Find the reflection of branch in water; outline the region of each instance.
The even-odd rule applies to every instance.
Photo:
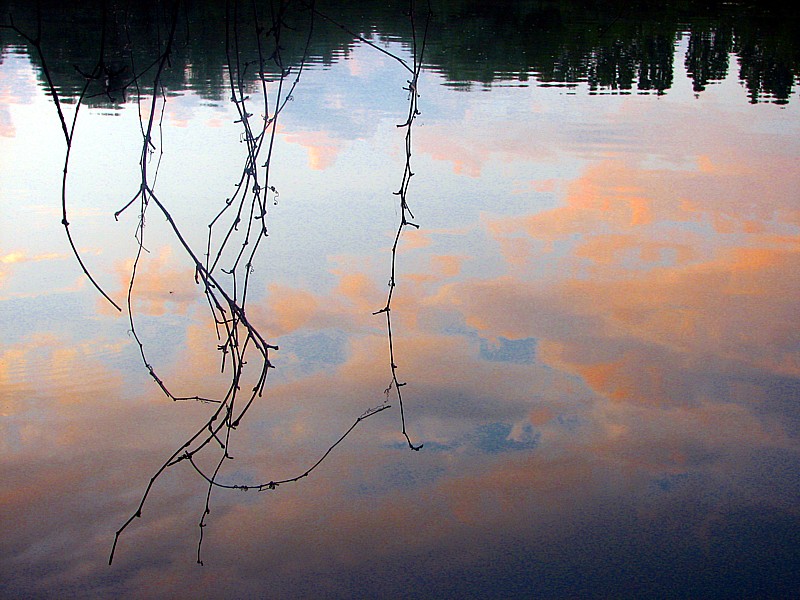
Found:
[[[41,47],[41,30],[42,18],[40,6],[37,15],[37,31],[35,37],[31,37],[20,29],[14,24],[13,17],[9,15],[10,23],[7,27],[14,31],[34,47],[40,60],[41,68],[58,115],[67,148],[65,154],[61,188],[62,224],[64,226],[69,245],[82,270],[91,283],[110,304],[120,311],[120,306],[108,295],[94,278],[85,264],[75,244],[70,228],[67,211],[67,183],[69,166],[76,125],[81,105],[92,81],[100,78],[104,71],[104,61],[106,22],[106,13],[104,9],[102,16],[101,37],[99,56],[98,60],[90,73],[84,76],[85,82],[78,97],[70,126],[68,126],[66,117]]]
[[[323,13],[312,8],[313,12],[354,38],[397,61],[407,70],[413,75],[415,75],[415,69],[408,65],[408,63],[400,57],[379,46],[368,39],[349,29],[343,24],[336,21]],[[414,7],[414,0],[411,0],[411,4],[409,14],[412,21],[412,28],[413,30]],[[414,37],[414,44],[416,44],[416,40]],[[416,59],[416,51],[415,53],[415,61]]]
[[[411,449],[419,451],[423,444],[414,445],[407,432],[406,427],[404,406],[401,389],[407,383],[398,381],[392,330],[391,306],[396,285],[397,252],[401,236],[406,227],[418,229],[419,225],[413,222],[414,216],[407,203],[407,194],[411,178],[414,174],[411,169],[412,143],[412,129],[415,119],[420,113],[418,109],[418,84],[430,16],[430,7],[428,13],[419,49],[414,17],[415,7],[412,0],[409,12],[412,30],[413,52],[413,61],[412,78],[408,82],[409,105],[407,120],[397,127],[406,128],[405,145],[405,164],[399,190],[394,193],[400,200],[400,219],[391,252],[391,270],[389,282],[389,290],[385,306],[373,314],[385,314],[386,318],[391,374],[391,381],[385,391],[387,398],[393,387],[396,391],[401,417],[402,433]]]
[[[273,4],[265,27],[255,1],[244,7],[236,0],[226,2],[226,51],[230,99],[237,113],[236,123],[241,126],[240,140],[245,149],[244,163],[233,194],[226,199],[209,224],[204,251],[198,251],[191,245],[155,187],[164,151],[162,126],[169,98],[164,83],[174,45],[180,0],[171,0],[164,14],[168,20],[155,60],[144,60],[145,69],[138,72],[133,53],[134,40],[129,37],[131,79],[124,87],[134,86],[138,109],[141,138],[138,190],[114,215],[117,220],[135,205],[138,210],[134,235],[137,247],[128,281],[126,304],[130,330],[149,375],[169,399],[209,402],[216,405],[206,421],[163,462],[151,477],[136,508],[116,531],[108,563],[112,562],[121,534],[140,516],[155,483],[168,469],[186,460],[208,484],[201,519],[196,561],[201,564],[203,535],[214,489],[274,489],[282,484],[299,481],[315,470],[362,421],[389,408],[388,393],[396,388],[401,412],[402,432],[411,448],[418,451],[406,432],[405,417],[395,361],[390,312],[396,278],[397,248],[405,226],[417,227],[407,204],[407,191],[411,176],[411,130],[417,112],[417,84],[421,67],[422,48],[417,49],[413,2],[410,13],[414,44],[413,65],[373,44],[368,44],[397,59],[412,75],[409,84],[409,111],[405,124],[406,161],[399,192],[402,215],[392,250],[390,287],[385,309],[388,338],[392,377],[384,404],[364,411],[313,465],[298,475],[256,485],[222,484],[217,480],[230,454],[233,432],[263,392],[271,364],[269,353],[279,347],[268,342],[246,315],[248,291],[258,250],[267,235],[268,194],[273,192],[276,204],[278,191],[270,179],[278,119],[298,85],[311,45],[315,18],[321,15],[313,5],[303,7],[308,17],[305,47],[299,64],[293,68],[283,62],[281,40],[291,2]],[[146,249],[145,240],[148,211],[154,208],[166,221],[171,235],[194,270],[195,280],[204,294],[217,336],[217,348],[221,353],[221,371],[229,374],[223,396],[212,398],[199,394],[175,395],[148,358],[144,342],[139,333],[134,312],[137,277]],[[44,73],[57,110],[67,144],[62,191],[63,222],[74,250],[66,216],[67,195],[66,174],[79,110],[91,82],[102,79],[105,94],[111,99],[106,79],[110,72],[104,61],[105,17],[98,63],[88,75],[69,127],[54,85],[45,66]],[[253,35],[257,57],[248,61],[242,49],[245,35]],[[211,471],[202,470],[196,459],[201,454],[215,456],[220,453]],[[38,37],[26,38],[39,52],[42,65],[46,65]],[[98,290],[116,306],[94,281],[75,250],[80,265]],[[268,62],[277,67],[277,75],[269,80],[267,76]],[[148,88],[143,87],[146,72],[153,76]],[[252,69],[256,69],[255,89],[251,89]]]
[[[239,59],[238,40],[238,3],[228,13],[228,29],[233,18],[233,50],[228,32],[228,49],[237,56],[229,61],[232,101],[236,106],[243,129],[242,140],[246,143],[247,155],[236,193],[210,224],[205,261],[201,259],[189,244],[167,208],[154,191],[154,182],[150,183],[147,170],[149,153],[155,149],[152,133],[163,69],[168,60],[175,29],[176,15],[173,11],[171,32],[153,83],[153,96],[146,127],[142,127],[143,139],[140,161],[141,179],[139,192],[120,212],[139,199],[141,209],[137,231],[138,251],[130,279],[128,308],[133,334],[139,344],[143,360],[151,375],[168,397],[179,399],[170,393],[147,360],[135,328],[130,299],[133,289],[136,270],[143,248],[146,209],[152,202],[166,219],[173,233],[194,266],[196,283],[201,284],[213,317],[220,343],[217,348],[223,353],[223,365],[230,364],[230,383],[224,398],[215,401],[220,405],[200,429],[165,461],[150,481],[137,509],[117,531],[109,560],[111,562],[121,533],[139,516],[155,481],[165,470],[178,463],[177,456],[188,457],[218,445],[222,452],[210,482],[200,526],[201,530],[198,546],[198,562],[202,563],[200,556],[206,515],[210,512],[209,503],[215,479],[225,460],[230,458],[229,450],[231,435],[255,399],[262,394],[270,364],[268,351],[277,347],[268,343],[246,317],[244,300],[253,257],[259,240],[267,234],[263,221],[266,209],[256,167],[266,129],[271,124],[274,133],[276,113],[269,121],[265,118],[261,129],[257,134],[251,129],[243,82],[243,68]],[[259,354],[261,367],[255,382],[244,399],[244,406],[237,411],[237,399],[242,388],[244,369],[251,351]],[[215,225],[220,224],[228,208],[238,205],[212,263],[212,235]],[[239,240],[240,248],[229,271],[218,266],[227,246],[234,242],[244,219],[244,238]],[[266,112],[268,99],[262,58],[259,63]],[[245,265],[241,265],[241,259],[254,234],[257,239]],[[241,290],[236,279],[243,267],[245,271]],[[278,86],[279,100],[283,83],[283,76]],[[162,118],[166,99],[165,94],[162,103]],[[231,282],[228,287],[223,280],[229,277]],[[254,24],[258,22],[254,13]]]
[[[245,491],[252,489],[259,491],[270,490],[274,490],[281,484],[296,482],[306,477],[322,463],[327,457],[361,422],[370,417],[391,407],[391,405],[383,404],[382,405],[366,410],[325,452],[314,464],[299,475],[290,478],[279,480],[271,480],[265,483],[244,485],[242,484],[222,484],[218,482],[212,477],[210,477],[194,462],[192,453],[186,452],[177,457],[173,462],[173,464],[184,460],[188,460],[196,471],[208,482],[210,486],[228,489],[237,489]]]

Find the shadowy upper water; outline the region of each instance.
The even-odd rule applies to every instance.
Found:
[[[669,0],[660,2],[516,1],[433,0],[424,57],[426,67],[443,75],[450,86],[466,88],[507,84],[573,86],[585,82],[591,92],[610,90],[622,93],[667,93],[673,85],[675,43],[688,36],[684,65],[696,93],[729,75],[731,53],[737,58],[739,79],[744,83],[750,102],[787,103],[800,72],[800,18],[786,3],[700,2]],[[67,99],[78,97],[88,74],[101,57],[103,76],[89,87],[86,102],[98,105],[121,104],[136,84],[147,87],[147,75],[137,80],[133,73],[145,75],[166,40],[168,14],[164,3],[126,0],[34,3],[3,0],[0,5],[5,24],[12,23],[33,38],[40,32],[42,49],[58,92]],[[192,88],[208,99],[223,100],[227,65],[233,62],[249,63],[252,80],[256,80],[259,51],[254,34],[255,22],[266,32],[276,17],[271,3],[259,3],[256,22],[250,4],[207,1],[182,4],[170,68],[161,80],[171,92]],[[360,36],[380,45],[392,40],[411,46],[412,34],[405,1],[316,2],[313,11],[305,4],[291,5],[280,17],[289,26],[283,29],[278,61],[272,49],[260,49],[273,76],[282,68],[296,71],[301,64],[324,68],[352,51]],[[3,52],[22,45],[41,70],[41,61],[33,47],[7,28],[0,31]],[[420,31],[426,26],[425,3],[419,2],[414,26]]]

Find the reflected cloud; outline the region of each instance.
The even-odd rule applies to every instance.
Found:
[[[318,321],[325,319],[320,315],[321,305],[312,293],[302,290],[295,290],[276,284],[270,284],[269,289],[269,308],[265,319],[269,330],[276,336],[284,335],[313,324],[319,326],[323,324]]]
[[[465,121],[472,123],[473,127],[456,129],[448,124],[434,124],[419,128],[414,134],[418,152],[428,155],[435,160],[452,163],[453,173],[476,178],[480,176],[486,164],[491,161],[506,163],[517,161],[552,161],[555,155],[545,142],[537,142],[541,137],[540,132],[535,130],[535,126],[516,122],[507,122],[492,120],[483,120],[483,115],[473,115],[468,110],[464,117]]]
[[[67,255],[62,253],[45,253],[29,256],[25,251],[16,251],[0,256],[0,263],[5,264],[15,264],[27,262],[34,262],[54,260],[61,260],[67,258]]]
[[[4,301],[12,299],[34,298],[63,293],[75,292],[84,288],[86,281],[81,277],[75,277],[68,279],[58,280],[51,275],[56,268],[50,264],[69,259],[68,255],[58,252],[47,252],[36,254],[31,254],[25,250],[17,250],[4,254],[0,254],[0,289],[5,292],[0,298]],[[31,277],[50,282],[40,289],[25,280]],[[56,285],[57,280],[61,285]]]
[[[154,253],[143,253],[141,261],[137,269],[134,283],[133,304],[134,314],[142,314],[150,316],[162,316],[173,310],[184,315],[189,307],[196,304],[203,299],[202,289],[194,281],[193,270],[180,265],[170,246],[163,246]],[[116,269],[119,288],[114,295],[121,296],[127,292],[135,260],[130,259],[117,264]],[[98,310],[108,314],[114,314],[106,304],[98,299]]]
[[[711,360],[731,378],[744,365],[777,375],[796,377],[800,332],[791,316],[799,309],[800,288],[784,274],[800,270],[800,253],[777,250],[742,250],[732,252],[710,264],[656,268],[635,278],[564,280],[552,285],[519,282],[507,278],[454,284],[442,301],[447,305],[463,307],[467,323],[485,335],[502,335],[512,339],[541,337],[540,356],[554,366],[581,374],[592,387],[615,398],[660,402],[683,402],[701,394],[691,370]]]
[[[30,433],[41,430],[34,417],[44,409],[43,398],[51,398],[56,404],[46,406],[49,417],[56,417],[65,406],[82,404],[88,396],[94,398],[103,397],[107,388],[121,385],[121,377],[103,362],[114,358],[128,346],[128,341],[110,342],[103,340],[86,340],[72,343],[54,334],[36,333],[19,343],[7,346],[0,354],[0,389],[3,393],[3,409],[5,416],[18,416],[21,420],[4,422],[12,428],[22,425]],[[88,370],[95,374],[90,381],[85,381],[76,374]],[[17,439],[20,443],[25,441],[16,434],[4,439]],[[14,453],[25,451],[24,447],[16,446]],[[42,441],[30,441],[25,447]],[[49,435],[43,429],[40,435]]]
[[[456,282],[441,297],[442,305],[460,308],[467,324],[486,336],[540,339],[538,358],[554,368],[580,376],[595,392],[612,400],[657,406],[692,405],[718,396],[756,408],[739,383],[751,373],[761,373],[764,394],[769,378],[798,378],[800,330],[792,316],[800,310],[800,282],[789,274],[800,272],[800,236],[779,234],[793,230],[793,212],[781,211],[782,221],[758,208],[734,212],[749,195],[716,192],[741,174],[738,168],[713,167],[707,158],[699,163],[698,174],[705,181],[687,183],[685,172],[638,170],[616,159],[589,167],[583,176],[571,184],[563,206],[524,216],[486,219],[486,229],[500,244],[511,271],[518,276]],[[781,163],[748,171],[756,180],[780,179]],[[706,196],[701,212],[682,197],[680,191],[703,189]],[[549,280],[530,279],[533,272],[546,268]],[[699,235],[705,223],[713,226],[711,235]],[[718,225],[722,218],[734,224],[723,229]]]
[[[294,132],[286,132],[281,135],[288,143],[297,144],[307,149],[308,155],[309,167],[313,170],[323,171],[332,166],[335,162],[342,149],[342,142],[331,137],[327,132],[321,131],[317,132],[311,131],[298,131]],[[283,129],[279,126],[279,130]]]

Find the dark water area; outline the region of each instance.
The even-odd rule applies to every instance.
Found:
[[[728,76],[729,55],[735,55],[739,77],[751,102],[787,103],[800,73],[800,21],[797,10],[785,3],[707,2],[596,2],[510,1],[433,1],[424,61],[425,68],[443,75],[451,86],[461,88],[532,84],[572,87],[585,82],[592,93],[667,93],[673,85],[675,43],[686,37],[689,44],[682,59],[696,93]],[[59,92],[66,98],[77,96],[97,59],[103,31],[105,82],[89,89],[88,104],[112,104],[123,100],[131,85],[131,63],[140,68],[153,62],[168,30],[166,5],[143,2],[4,2],[0,10],[13,16],[16,24],[26,31],[37,32],[37,14],[41,14],[41,36]],[[164,82],[169,90],[193,89],[209,99],[220,100],[225,96],[225,70],[236,51],[240,61],[257,62],[258,52],[252,30],[253,10],[264,27],[272,20],[270,4],[225,3],[204,1],[181,5],[175,48]],[[290,4],[283,17],[288,25],[281,38],[281,64],[295,70],[302,61],[324,68],[352,52],[360,37],[411,46],[411,34],[405,2],[322,2],[315,3],[313,12],[306,4]],[[226,48],[226,9],[230,18],[229,41],[238,22],[238,46]],[[0,40],[4,48],[21,43],[12,33],[2,30]],[[424,3],[417,3],[417,27],[424,27]],[[274,61],[267,61],[267,69],[278,72]],[[313,36],[307,40],[308,27],[313,27]],[[39,58],[27,47],[36,65]]]

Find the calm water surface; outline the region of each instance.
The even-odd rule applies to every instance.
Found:
[[[725,53],[724,76],[701,87],[686,69],[691,37],[685,33],[669,44],[673,69],[668,90],[594,85],[588,76],[554,86],[535,71],[467,84],[433,64],[419,78],[420,114],[414,126],[410,206],[420,230],[406,229],[401,237],[393,314],[396,360],[403,381],[407,430],[421,452],[407,450],[396,406],[360,425],[308,479],[267,492],[215,491],[204,533],[204,568],[194,562],[207,485],[190,467],[177,466],[158,480],[142,516],[122,535],[113,566],[106,565],[114,533],[135,509],[151,476],[215,408],[209,404],[172,402],[160,392],[143,365],[126,316],[115,312],[89,284],[69,250],[61,220],[60,189],[65,146],[56,112],[28,51],[6,46],[0,68],[0,363],[1,595],[9,597],[626,597],[787,597],[798,588],[800,568],[800,124],[796,91],[779,102],[753,103],[736,55]],[[253,265],[247,311],[277,350],[265,393],[238,431],[220,481],[253,485],[302,473],[368,408],[381,404],[391,376],[384,318],[371,314],[385,304],[392,244],[399,217],[396,192],[403,172],[408,73],[394,59],[357,40],[343,54],[308,67],[279,121],[272,160],[266,238]],[[141,111],[132,97],[81,108],[68,178],[71,229],[88,267],[112,297],[123,303],[137,244],[135,209],[113,217],[138,189]],[[161,216],[149,213],[132,306],[137,330],[161,376],[178,393],[217,395],[226,389],[206,300],[194,281],[194,270]],[[203,249],[209,224],[240,178],[245,155],[234,106],[223,95],[191,86],[171,90],[163,112],[157,190],[190,242]],[[408,59],[408,44],[382,41],[381,47]]]

